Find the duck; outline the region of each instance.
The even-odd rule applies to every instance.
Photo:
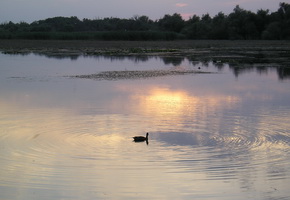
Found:
[[[146,136],[147,137],[141,136],[137,136],[133,137],[135,143],[136,142],[144,142],[144,141],[148,142],[148,138],[149,134],[147,131]]]

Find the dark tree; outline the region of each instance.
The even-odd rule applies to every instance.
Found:
[[[213,20],[212,18],[212,23],[210,35],[210,39],[228,39],[228,23],[227,16],[223,13],[221,12],[217,14],[219,15],[214,16]]]
[[[205,14],[200,17],[196,15],[191,16],[187,21],[183,20],[180,14],[166,15],[161,19],[154,21],[145,16],[135,16],[129,19],[122,19],[114,17],[99,19],[86,19],[80,20],[76,17],[55,17],[37,21],[30,24],[23,22],[18,23],[8,22],[0,24],[0,38],[9,39],[17,38],[20,39],[109,39],[140,40],[152,40],[163,39],[167,40],[178,39],[230,39],[251,40],[262,39],[277,40],[290,39],[290,3],[281,2],[277,11],[271,13],[267,10],[260,9],[256,13],[242,9],[238,4],[228,16],[220,12],[212,18],[209,14]]]
[[[179,14],[176,13],[171,16],[172,15],[166,15],[161,19],[158,21],[159,27],[161,27],[162,30],[176,32],[180,32],[183,28],[185,24],[185,23],[180,14]]]

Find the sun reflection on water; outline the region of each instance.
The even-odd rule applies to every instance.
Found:
[[[134,111],[151,118],[152,127],[159,127],[163,131],[181,128],[185,131],[188,127],[192,131],[200,128],[204,129],[210,117],[212,126],[219,123],[219,116],[222,110],[231,108],[236,105],[241,101],[239,96],[215,95],[209,95],[201,96],[185,90],[171,89],[167,87],[155,85],[156,86],[146,86],[142,88],[138,87],[135,91],[131,86],[127,86],[127,90],[131,91],[130,102]],[[122,90],[126,91],[126,87],[122,86]],[[212,117],[216,114],[216,118]]]
[[[149,90],[148,95],[144,96],[139,96],[140,102],[141,103],[140,107],[144,108],[144,110],[148,108],[158,115],[158,114],[165,115],[168,117],[179,116],[184,112],[187,106],[196,104],[197,99],[193,97],[191,97],[184,91],[174,91],[170,90],[167,88],[153,88]]]

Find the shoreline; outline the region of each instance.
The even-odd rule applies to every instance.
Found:
[[[187,57],[194,61],[210,61],[220,63],[220,64],[225,63],[236,65],[237,64],[251,64],[268,65],[290,67],[290,40],[286,41],[262,40],[187,40],[165,41],[125,41],[71,40],[0,40],[0,53],[5,54],[19,54],[26,55],[31,53],[51,57],[67,57],[90,56],[151,56],[174,57]]]
[[[269,48],[270,46],[274,48],[281,48],[290,50],[290,40],[185,40],[163,41],[110,41],[88,40],[6,40],[0,39],[0,51],[16,50],[23,51],[30,51],[35,52],[49,50],[61,50],[74,51],[79,50],[80,52],[84,52],[98,50],[120,49],[121,50],[133,48],[148,49],[156,50],[161,49],[176,49],[180,50],[197,49],[220,48],[226,49],[228,48],[232,49],[241,48]]]

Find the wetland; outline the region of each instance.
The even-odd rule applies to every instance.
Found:
[[[290,171],[290,41],[170,41],[138,42],[110,41],[50,41],[0,40],[0,199],[209,199],[289,199]],[[150,133],[148,142],[134,143],[132,137],[138,135],[145,136],[146,132]]]

